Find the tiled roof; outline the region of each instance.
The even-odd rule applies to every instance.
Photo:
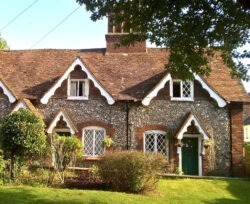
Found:
[[[168,61],[169,53],[163,49],[150,48],[152,49],[147,49],[147,53],[105,53],[105,49],[68,50],[56,50],[52,49],[38,50],[2,51],[0,51],[0,73],[18,98],[26,98],[30,99],[37,98],[41,98],[78,57],[93,74],[100,83],[112,96],[116,100],[142,100],[148,93],[166,74],[165,65]],[[231,79],[228,68],[223,64],[221,59],[217,56],[210,61],[212,71],[211,76],[205,79],[212,88],[227,101],[250,101],[241,83],[238,79]]]
[[[209,77],[204,77],[213,89],[221,96],[227,101],[238,102],[236,101],[241,101],[250,102],[250,98],[247,93],[243,86],[241,81],[235,78],[231,78],[230,71],[230,69],[224,64],[219,52],[217,52],[214,56],[209,62],[209,66],[211,67],[212,71]]]

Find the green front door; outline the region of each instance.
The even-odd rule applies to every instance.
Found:
[[[183,171],[185,175],[198,175],[198,165],[199,167],[198,158],[198,138],[183,137],[182,142],[184,145],[182,148],[182,171]]]

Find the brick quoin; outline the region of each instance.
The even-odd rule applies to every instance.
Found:
[[[246,175],[243,154],[244,135],[243,134],[243,104],[241,103],[231,103],[231,142],[232,166],[232,172],[233,176],[237,176],[241,177]]]

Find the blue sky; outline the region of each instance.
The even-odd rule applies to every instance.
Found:
[[[38,0],[35,4],[12,23],[5,29],[1,31],[1,28],[14,18],[17,15],[35,0],[1,0],[0,3],[1,7],[0,18],[0,31],[1,35],[7,42],[11,49],[27,49],[34,48],[32,49],[47,48],[82,48],[105,47],[105,34],[107,31],[107,21],[105,18],[103,21],[93,22],[89,19],[91,13],[87,13],[84,6],[81,7],[53,32],[42,41],[34,47],[33,46],[37,41],[61,21],[75,9],[80,6],[73,0]]]
[[[36,0],[1,0],[0,3],[1,7],[0,18],[0,31],[1,37],[5,39],[11,49],[42,49],[47,48],[70,49],[97,48],[105,47],[105,35],[107,32],[107,19],[103,19],[102,21],[92,22],[90,19],[90,13],[86,12],[85,7],[81,7],[51,33],[38,44],[38,41],[73,11],[79,7],[75,0],[39,0],[30,8],[4,29],[1,29],[21,12]],[[250,92],[250,83],[244,83],[246,89]],[[250,64],[250,60],[246,62]]]

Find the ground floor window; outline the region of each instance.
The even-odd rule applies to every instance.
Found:
[[[168,161],[168,147],[169,145],[168,140],[166,136],[166,132],[158,130],[149,130],[151,131],[146,131],[144,134],[144,151],[154,152],[161,153],[164,155]]]
[[[91,126],[92,127],[87,127],[83,129],[82,142],[83,142],[84,150],[84,155],[89,156],[97,156],[102,154],[104,150],[104,148],[102,144],[104,138],[106,134],[106,130],[104,128]]]

